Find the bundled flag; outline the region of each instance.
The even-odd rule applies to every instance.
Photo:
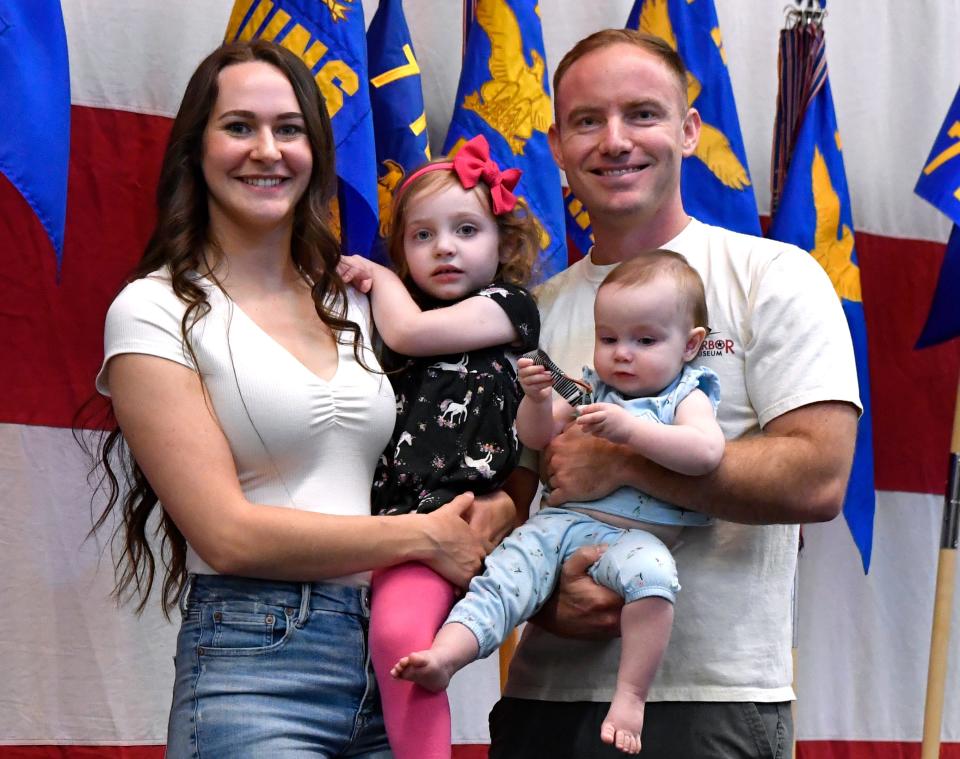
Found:
[[[551,156],[546,135],[553,118],[541,25],[535,0],[467,0],[465,15],[474,22],[469,26],[454,112],[444,146],[444,153],[454,153],[466,141],[480,133],[488,139],[493,159],[504,168],[517,167],[524,172],[516,191],[537,222],[541,244],[540,275],[545,279],[563,269],[567,263],[563,202],[559,174]]]
[[[702,119],[700,138],[693,156],[683,162],[681,177],[681,192],[685,210],[700,221],[747,234],[759,235],[761,231],[757,206],[747,166],[746,156],[716,11],[712,0],[691,3],[687,0],[636,0],[626,25],[661,38],[680,55],[687,69],[687,94],[689,105],[697,109]]]
[[[426,116],[422,93],[421,74],[404,14],[401,0],[381,0],[367,32],[368,65],[370,76],[370,93],[376,145],[377,175],[377,188],[380,222],[376,258],[386,260],[381,241],[388,231],[393,194],[402,178],[430,158]]]
[[[960,90],[958,90],[915,187],[915,193],[929,202],[951,219],[953,224],[928,317],[916,347],[920,348],[934,345],[960,335],[960,226]]]
[[[858,260],[856,255],[852,216],[839,135],[827,71],[825,39],[821,23],[823,11],[790,11],[788,27],[780,33],[779,86],[772,174],[772,220],[768,237],[793,244],[810,252],[826,271],[841,301],[853,341],[863,414],[859,423],[854,459],[845,499],[843,513],[861,557],[864,572],[868,571],[871,557],[875,500],[871,407],[866,332]]]
[[[365,27],[362,4],[357,0],[236,0],[228,24],[225,41],[261,38],[277,42],[301,58],[313,74],[325,101],[332,123],[336,144],[336,168],[339,181],[338,201],[341,239],[344,250],[368,256],[377,231],[377,193],[373,125],[368,87]]]
[[[66,34],[59,0],[31,0],[30,2],[4,4],[0,20],[0,87],[4,100],[4,115],[0,122],[0,170],[23,197],[39,219],[55,251],[58,273],[62,262],[66,215],[70,128],[70,84]]]

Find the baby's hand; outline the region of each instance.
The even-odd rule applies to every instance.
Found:
[[[519,358],[518,363],[518,378],[526,396],[535,402],[542,403],[550,400],[552,393],[552,377],[547,369],[528,358]]]
[[[336,270],[345,284],[352,284],[360,293],[366,293],[370,291],[374,281],[375,263],[358,255],[342,255]]]
[[[577,412],[577,418],[576,422],[584,432],[600,437],[615,443],[629,444],[631,431],[635,428],[637,420],[623,408],[615,404],[607,403],[596,403],[578,407]]]

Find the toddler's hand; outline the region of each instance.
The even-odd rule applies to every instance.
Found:
[[[373,286],[374,274],[376,264],[358,255],[342,255],[336,270],[345,284],[352,284],[360,293],[368,293]]]
[[[518,363],[518,378],[526,396],[538,403],[550,401],[552,393],[552,378],[548,370],[544,367],[527,358],[519,358]]]
[[[628,444],[630,439],[631,430],[635,428],[637,420],[623,408],[615,404],[607,403],[596,403],[578,407],[577,412],[577,418],[576,422],[583,431],[615,443]]]

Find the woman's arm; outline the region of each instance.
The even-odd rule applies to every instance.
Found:
[[[482,348],[513,343],[519,338],[516,329],[504,310],[490,298],[478,296],[468,298],[446,307],[422,311],[413,299],[400,279],[390,269],[358,256],[343,256],[341,273],[345,281],[357,282],[360,290],[369,289],[374,320],[379,333],[388,347],[406,356],[427,356],[466,352]],[[366,289],[362,284],[368,280],[371,286]]]
[[[470,495],[461,496],[431,515],[373,516],[334,516],[248,502],[241,490],[231,451],[207,400],[198,375],[189,368],[161,358],[139,354],[121,354],[110,360],[108,380],[117,420],[136,459],[165,509],[200,557],[218,572],[259,578],[299,581],[334,577],[419,559],[455,584],[465,586],[480,567],[491,543],[477,536],[460,516],[473,503]]]
[[[673,424],[662,424],[652,420],[635,416],[619,405],[608,403],[591,404],[580,408],[577,423],[584,431],[612,442],[628,446],[633,451],[670,470],[688,475],[705,475],[718,466],[724,451],[725,440],[716,419],[712,402],[701,390],[697,389],[686,396],[677,407]]]

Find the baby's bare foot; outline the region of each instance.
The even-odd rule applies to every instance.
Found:
[[[601,726],[601,740],[605,743],[613,745],[619,750],[627,754],[639,754],[641,746],[640,738],[643,724],[645,704],[644,700],[628,690],[622,690],[618,688],[615,694],[609,710]]]
[[[414,652],[400,659],[391,669],[390,674],[395,678],[409,680],[428,690],[435,692],[442,691],[447,687],[452,676],[453,672],[433,650],[427,650]]]

